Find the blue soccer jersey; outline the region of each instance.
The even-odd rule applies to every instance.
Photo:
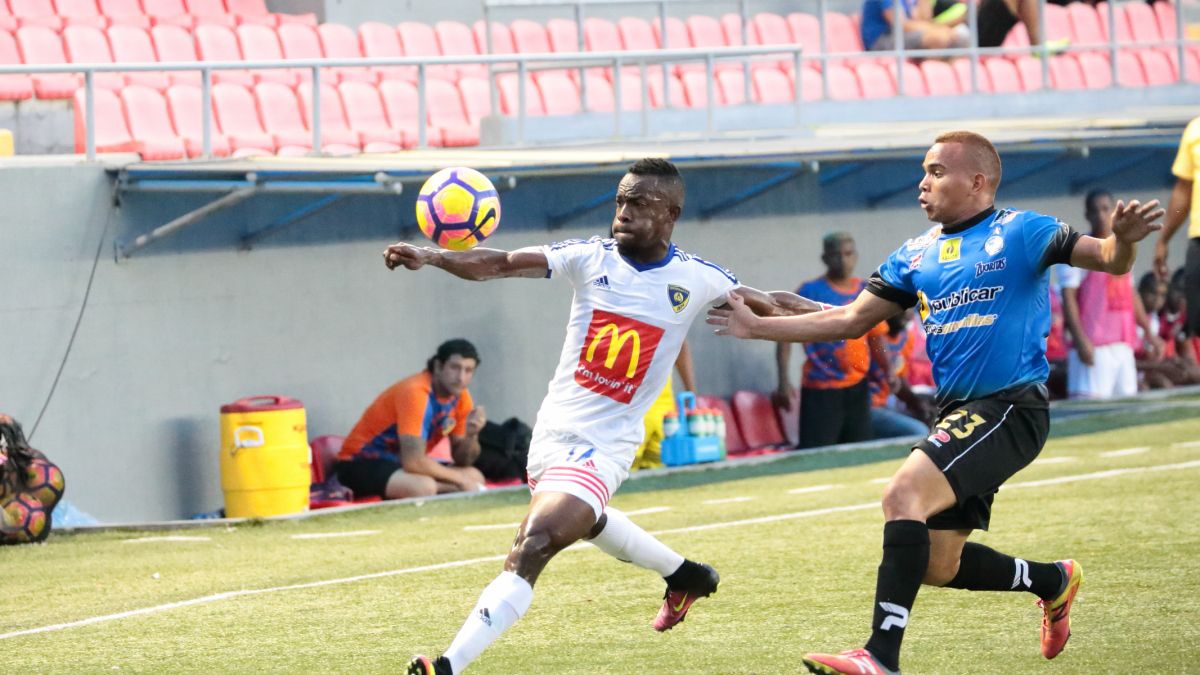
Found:
[[[1045,382],[1049,371],[1045,353],[1051,319],[1048,294],[1049,266],[1068,262],[1079,234],[1055,218],[1027,211],[990,209],[955,227],[940,225],[905,243],[884,262],[868,283],[869,292],[905,307],[916,305],[927,337],[927,351],[932,365],[939,404],[978,399],[1018,386]]]

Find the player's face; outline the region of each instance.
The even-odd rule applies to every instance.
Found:
[[[827,267],[828,276],[838,280],[852,275],[858,259],[858,255],[855,244],[852,240],[842,240],[835,247],[823,253],[822,259]]]
[[[637,258],[657,251],[660,258],[665,249],[669,244],[674,224],[680,212],[680,207],[660,183],[657,177],[626,174],[618,186],[616,197],[616,209],[611,229],[621,254]]]
[[[964,147],[958,143],[936,143],[928,151],[923,164],[925,174],[919,185],[918,202],[930,221],[946,224],[954,224],[975,215],[972,200],[979,170],[970,162]]]
[[[1111,234],[1112,228],[1112,215],[1114,207],[1112,198],[1108,195],[1100,195],[1092,200],[1091,209],[1087,211],[1087,218],[1093,229],[1093,235],[1101,238],[1106,237]]]
[[[472,358],[465,358],[457,354],[453,354],[444,363],[440,363],[435,360],[433,366],[433,378],[435,387],[439,396],[445,396],[458,395],[469,386],[476,368],[477,362]]]

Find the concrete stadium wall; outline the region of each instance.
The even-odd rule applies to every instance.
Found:
[[[484,360],[472,391],[496,421],[515,415],[532,422],[560,349],[571,293],[557,281],[506,280],[476,285],[436,271],[387,272],[380,259],[383,246],[400,237],[415,240],[410,203],[405,197],[361,197],[348,199],[245,252],[238,239],[308,203],[302,197],[258,197],[116,264],[112,255],[114,239],[140,233],[204,203],[212,196],[127,195],[114,209],[109,175],[99,166],[0,163],[0,203],[7,205],[0,226],[7,263],[0,267],[0,351],[7,367],[0,383],[0,407],[32,430],[61,364],[64,371],[32,440],[67,472],[69,500],[106,523],[176,518],[217,509],[223,504],[218,475],[218,407],[253,393],[299,397],[308,408],[310,436],[346,433],[372,398],[393,380],[419,370],[441,340],[461,336],[477,342]],[[909,190],[875,209],[838,205],[838,192],[808,174],[705,222],[688,216],[675,231],[679,246],[734,269],[749,286],[786,289],[820,273],[819,237],[828,231],[845,229],[858,238],[863,275],[900,242],[927,227]],[[607,232],[610,210],[600,207],[555,230],[546,229],[546,216],[610,191],[619,176],[615,173],[588,178],[528,178],[503,195],[505,215],[493,245],[508,248]],[[738,388],[770,389],[775,381],[772,344],[717,339],[699,324],[692,331],[700,388],[723,396]],[[1046,182],[1027,181],[1028,192],[1003,193],[1001,202],[1052,213],[1077,224],[1082,220],[1081,196],[1042,193]],[[688,176],[692,201],[684,213],[694,215],[721,183],[752,181],[747,171],[708,171]],[[1147,196],[1167,196],[1166,173],[1135,169],[1105,181]],[[97,269],[72,349],[63,362],[95,260]],[[1182,241],[1173,251],[1182,263]]]

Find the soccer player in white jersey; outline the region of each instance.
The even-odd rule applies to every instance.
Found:
[[[813,311],[819,306],[787,292],[764,293],[740,286],[731,272],[677,249],[670,240],[684,201],[683,181],[674,165],[662,159],[643,159],[633,164],[618,185],[611,239],[574,240],[511,251],[478,248],[459,253],[397,243],[384,252],[387,267],[415,270],[429,264],[465,279],[482,280],[509,277],[566,279],[575,293],[560,361],[537,417],[527,468],[532,500],[500,575],[488,585],[449,648],[437,659],[417,655],[406,670],[411,675],[444,675],[461,672],[528,610],[537,578],[553,555],[584,538],[613,557],[660,573],[667,585],[664,603],[652,626],[662,632],[682,621],[693,602],[716,591],[720,576],[711,566],[685,559],[607,503],[626,477],[644,432],[642,418],[664,385],[692,322],[733,288],[757,313],[779,315]]]

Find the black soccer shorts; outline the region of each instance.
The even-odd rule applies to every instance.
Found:
[[[1003,483],[1038,456],[1046,440],[1049,429],[1049,415],[1044,386],[1039,384],[948,407],[941,415],[931,434],[914,447],[927,454],[944,474],[956,495],[957,504],[930,517],[927,522],[930,529],[988,529],[994,495]]]

